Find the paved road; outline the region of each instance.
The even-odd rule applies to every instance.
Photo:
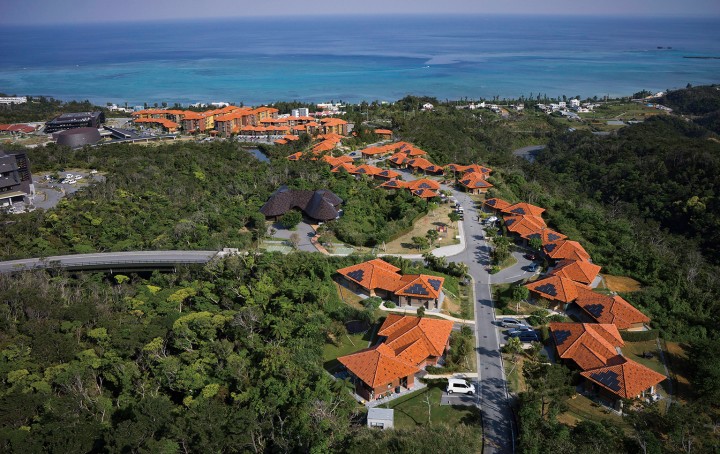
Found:
[[[206,263],[219,253],[215,251],[135,251],[133,252],[121,252],[82,254],[48,257],[43,259],[35,258],[0,262],[0,273],[4,273],[39,268],[49,268],[57,264],[62,267],[80,269],[85,267],[93,268],[116,265],[120,267],[130,265],[145,264],[152,265],[197,264]]]
[[[512,152],[515,156],[524,158],[530,162],[534,162],[535,158],[540,151],[546,148],[546,145],[537,145],[533,146],[528,146],[517,149]]]
[[[487,270],[490,263],[490,247],[485,240],[485,235],[480,223],[476,222],[479,210],[475,208],[472,200],[467,194],[452,190],[454,195],[464,208],[466,221],[464,226],[467,248],[462,253],[448,258],[449,261],[461,261],[466,263],[475,282],[475,309],[477,348],[477,357],[479,384],[479,396],[483,420],[485,445],[484,454],[514,453],[514,439],[513,414],[510,409],[505,376],[500,352],[498,333],[494,324],[495,318],[490,284],[491,277]]]

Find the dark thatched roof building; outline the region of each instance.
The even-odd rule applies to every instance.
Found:
[[[267,218],[276,218],[295,208],[302,210],[307,216],[319,221],[327,221],[335,219],[339,216],[338,210],[343,201],[336,195],[328,190],[318,190],[314,191],[306,190],[293,190],[286,187],[280,187],[263,206],[260,210]]]

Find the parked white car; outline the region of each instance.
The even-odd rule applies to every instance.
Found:
[[[448,394],[452,394],[455,392],[471,395],[475,393],[475,389],[473,385],[462,379],[448,379],[448,385],[446,390]]]

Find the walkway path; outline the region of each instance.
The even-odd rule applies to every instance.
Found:
[[[438,312],[428,310],[425,315],[431,316],[429,315],[435,316],[452,321],[457,323],[471,325],[475,324],[475,320],[467,320],[455,317]],[[379,306],[381,310],[388,312],[397,312],[415,315],[417,314],[417,307],[408,309],[396,307],[394,308],[388,308],[383,305]]]

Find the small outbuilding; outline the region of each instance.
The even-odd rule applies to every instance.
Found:
[[[386,429],[390,429],[394,428],[394,409],[379,408],[375,407],[369,409],[367,419],[367,426],[373,428]]]

